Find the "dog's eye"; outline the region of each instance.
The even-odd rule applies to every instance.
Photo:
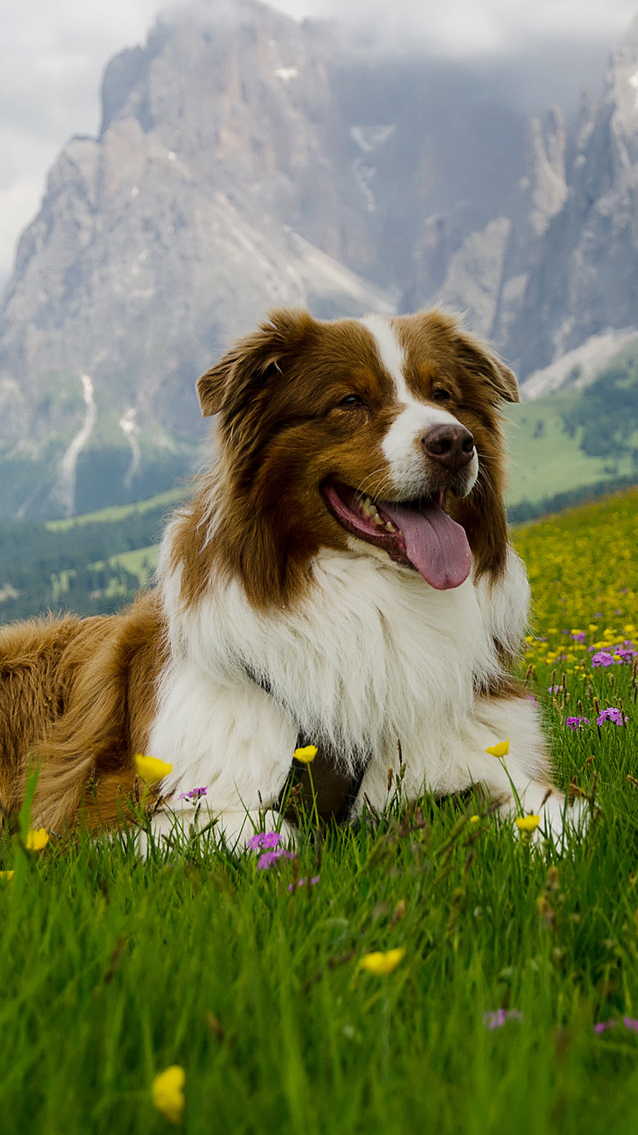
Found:
[[[433,393],[433,400],[437,402],[446,402],[450,400],[452,396],[449,391],[443,388],[436,388]]]
[[[358,395],[354,394],[350,394],[344,398],[340,401],[339,406],[344,407],[362,407],[364,404],[362,399]]]

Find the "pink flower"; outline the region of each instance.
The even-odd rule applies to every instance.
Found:
[[[623,715],[619,709],[614,707],[608,707],[602,711],[596,720],[598,726],[601,726],[606,721],[610,721],[617,725],[625,725],[628,721],[627,715]]]
[[[275,831],[263,832],[254,834],[247,842],[246,847],[251,850],[259,850],[276,848],[282,838],[280,833]]]

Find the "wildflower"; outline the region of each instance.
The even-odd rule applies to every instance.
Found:
[[[40,828],[38,829],[30,830],[27,834],[25,843],[27,850],[34,851],[38,851],[43,849],[49,841],[49,835],[45,828]]]
[[[628,721],[627,715],[623,715],[619,709],[614,707],[606,707],[596,719],[597,726],[601,726],[606,721],[610,721],[617,725],[625,725]]]
[[[631,663],[637,655],[636,651],[625,646],[617,648],[614,654],[615,660],[621,663]]]
[[[14,870],[13,869],[9,870],[4,870],[0,871],[0,879],[4,879],[4,880],[8,881],[12,879],[14,875]]]
[[[254,834],[248,841],[246,845],[248,849],[252,850],[271,849],[277,847],[282,838],[280,833],[276,831],[271,831],[266,833],[264,832]]]
[[[299,761],[306,764],[312,763],[318,751],[316,746],[312,745],[307,746],[298,748],[294,752],[294,757]]]
[[[187,792],[178,795],[177,799],[189,799],[194,801],[198,800],[207,794],[207,787],[196,787]]]
[[[594,1025],[594,1031],[599,1034],[612,1028],[616,1027],[617,1022],[614,1018],[604,1022],[599,1022]]]
[[[185,1104],[184,1090],[185,1080],[185,1071],[181,1065],[173,1065],[154,1077],[151,1087],[151,1092],[153,1104],[163,1117],[172,1123],[177,1124],[181,1119]]]
[[[405,948],[396,948],[385,952],[379,951],[368,953],[359,961],[359,966],[368,972],[380,976],[384,976],[394,971],[401,961],[405,953]]]
[[[301,887],[308,884],[308,885],[313,886],[317,884],[319,880],[320,876],[315,876],[310,878],[300,878],[297,882],[297,887]],[[295,887],[295,883],[290,883],[286,889],[290,892],[294,891]]]
[[[257,870],[266,870],[281,859],[284,858],[290,859],[295,857],[292,853],[282,848],[277,848],[274,850],[264,852],[260,857],[256,865]]]
[[[614,664],[614,660],[613,656],[609,651],[601,650],[592,656],[591,662],[593,667],[608,667]]]
[[[562,687],[559,685],[555,685],[553,686],[549,686],[548,688],[548,692],[553,695],[557,694],[562,691]]]
[[[536,830],[540,822],[540,816],[530,814],[522,817],[517,817],[515,821],[517,828],[522,832],[530,833]]]
[[[623,1023],[626,1028],[638,1032],[638,1020],[630,1018],[625,1016],[623,1019]]]
[[[570,717],[566,719],[566,726],[573,731],[581,729],[583,725],[590,725],[590,720],[583,716],[578,716],[576,717]]]
[[[137,775],[147,784],[154,784],[159,782],[172,772],[172,764],[163,761],[157,758],[141,754],[135,754],[135,763]]]
[[[470,818],[470,823],[474,824],[479,822],[480,820],[480,816],[478,815],[472,815]]]
[[[486,748],[485,751],[488,754],[498,758],[501,758],[509,754],[509,740],[505,740],[494,745]]]
[[[495,1011],[489,1011],[484,1013],[483,1018],[484,1025],[491,1030],[502,1027],[509,1020],[521,1022],[523,1019],[523,1013],[516,1009],[508,1010],[502,1008]]]

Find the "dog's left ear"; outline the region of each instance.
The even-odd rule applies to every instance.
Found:
[[[495,352],[475,338],[464,331],[459,333],[458,340],[459,355],[463,365],[474,374],[478,374],[482,377],[497,396],[499,400],[515,403],[521,402],[517,380],[515,375],[503,362]]]
[[[198,380],[197,389],[202,415],[206,417],[223,411],[232,414],[240,410],[255,383],[262,388],[274,372],[283,370],[287,358],[298,349],[313,325],[312,318],[307,311],[282,309],[271,313],[267,321],[262,324],[256,332],[238,341],[222,359]]]

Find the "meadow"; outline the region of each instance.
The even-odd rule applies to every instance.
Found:
[[[367,813],[356,827],[303,836],[292,858],[258,847],[239,858],[215,846],[214,833],[177,841],[171,852],[156,847],[142,864],[126,834],[112,845],[83,839],[29,848],[28,816],[0,838],[0,1131],[63,1135],[169,1131],[288,1135],[436,1133],[440,1135],[625,1133],[638,1121],[638,765],[636,719],[638,628],[638,493],[632,492],[523,527],[514,536],[527,563],[534,594],[534,622],[518,672],[543,709],[558,783],[584,799],[589,827],[560,848],[518,833],[478,796],[436,803],[427,796],[407,808],[398,789],[386,814]]]

